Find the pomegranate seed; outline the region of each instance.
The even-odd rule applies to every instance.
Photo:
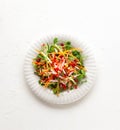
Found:
[[[75,62],[77,62],[76,58],[74,61]]]
[[[42,45],[43,46],[45,46],[44,42]]]
[[[64,46],[64,44],[62,43],[59,45]]]
[[[60,69],[58,68],[54,68],[55,71],[58,71]]]
[[[62,84],[63,89],[65,90],[66,89],[66,85]]]
[[[75,82],[78,82],[78,79],[75,79]]]
[[[75,85],[74,88],[77,89],[77,85]]]
[[[40,62],[41,58],[40,58],[35,61]]]
[[[63,58],[63,56],[60,56],[60,58]]]

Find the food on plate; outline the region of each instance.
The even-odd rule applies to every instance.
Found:
[[[35,72],[34,73],[38,76],[40,77],[39,82],[40,85],[53,91],[54,94],[58,95],[62,92],[67,91],[74,89],[77,89],[80,83],[86,82],[86,69],[84,65],[84,59],[85,59],[80,48],[75,48],[73,45],[75,44],[70,42],[72,41],[62,41],[57,38],[54,38],[52,43],[43,43],[40,50],[36,50],[38,54],[37,55],[33,60],[32,64],[33,64]]]

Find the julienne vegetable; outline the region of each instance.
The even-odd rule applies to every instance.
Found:
[[[77,89],[78,88],[78,84],[82,83],[86,81],[86,69],[84,66],[84,59],[82,55],[82,50],[79,48],[75,48],[72,46],[70,41],[59,41],[58,38],[54,38],[53,41],[54,42],[50,44],[46,43],[43,43],[40,50],[37,50],[38,54],[36,58],[34,58],[32,63],[34,67],[35,71],[34,73],[40,77],[39,84],[40,84],[46,88],[48,88],[52,90],[54,94],[59,95],[59,93],[60,93],[67,90]]]

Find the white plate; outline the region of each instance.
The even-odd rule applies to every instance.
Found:
[[[56,104],[67,104],[72,103],[80,99],[84,96],[86,95],[93,85],[94,81],[95,81],[96,73],[96,67],[94,57],[92,53],[92,50],[84,43],[71,37],[72,36],[58,35],[53,35],[55,36],[50,36],[43,39],[41,39],[39,43],[33,44],[31,45],[25,59],[24,70],[25,78],[28,84],[34,93],[43,100],[49,103]],[[67,91],[60,94],[60,96],[58,96],[54,95],[52,91],[48,89],[46,89],[40,86],[38,82],[39,78],[38,76],[34,75],[34,69],[32,65],[32,59],[37,56],[36,49],[38,50],[40,47],[42,43],[50,43],[53,41],[54,37],[58,37],[59,40],[67,40],[71,41],[72,45],[76,47],[80,47],[83,51],[83,54],[88,57],[87,58],[84,63],[86,68],[87,68],[87,82],[79,86],[78,89],[75,89],[68,92]]]

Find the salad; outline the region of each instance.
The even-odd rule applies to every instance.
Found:
[[[37,50],[38,53],[36,57],[34,58],[32,63],[35,71],[34,73],[38,76],[40,77],[39,82],[40,85],[53,91],[54,94],[58,95],[62,92],[64,91],[68,91],[73,89],[77,89],[79,84],[86,82],[86,69],[84,65],[84,57],[82,54],[82,50],[79,48],[77,48],[73,47],[70,41],[61,41],[57,38],[54,38],[52,43],[43,43],[40,50]]]

